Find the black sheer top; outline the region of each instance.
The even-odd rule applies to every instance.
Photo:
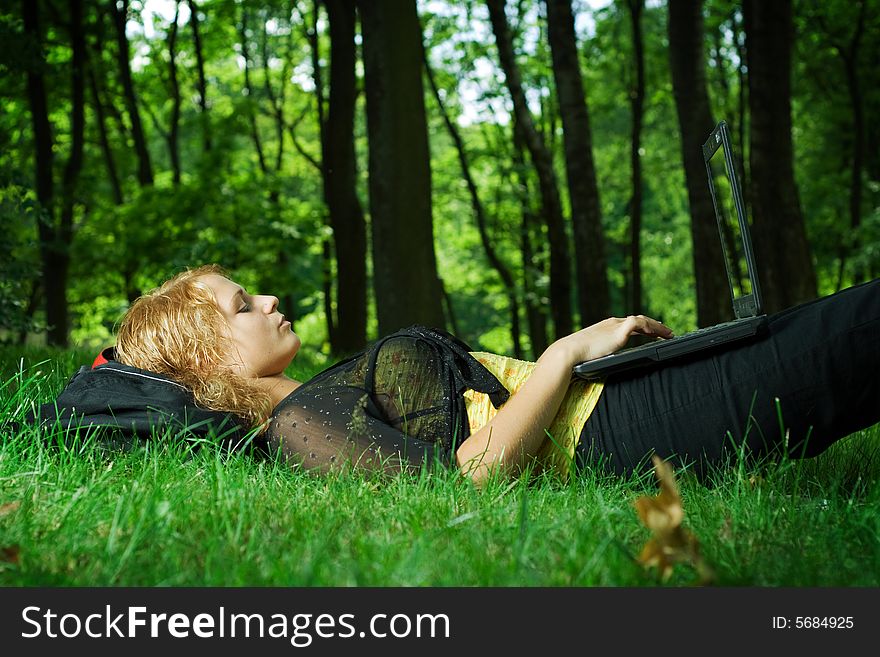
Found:
[[[352,467],[385,472],[412,470],[436,463],[455,465],[455,449],[470,433],[463,393],[468,389],[486,393],[496,408],[507,400],[508,392],[493,374],[471,356],[467,345],[445,332],[415,325],[378,341],[361,353],[326,370],[303,384],[276,406],[265,434],[271,449],[279,448],[291,462],[305,468],[326,472],[339,468]]]

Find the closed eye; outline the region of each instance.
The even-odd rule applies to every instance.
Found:
[[[247,296],[243,289],[239,288],[234,296],[240,298],[241,305],[235,310],[236,314],[249,312],[251,309],[251,304],[247,300]]]

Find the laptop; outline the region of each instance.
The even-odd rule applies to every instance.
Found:
[[[721,120],[702,147],[716,217],[732,304],[731,321],[695,330],[670,339],[653,341],[575,365],[574,374],[588,380],[605,378],[613,374],[641,368],[657,366],[693,353],[716,348],[733,342],[750,339],[760,334],[766,325],[766,315],[762,313],[762,304],[751,238],[740,186],[737,176],[728,125]]]

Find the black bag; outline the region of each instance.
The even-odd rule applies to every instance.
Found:
[[[250,442],[247,430],[234,415],[199,407],[186,387],[162,375],[111,360],[96,367],[81,367],[54,401],[42,405],[36,414],[30,413],[26,421],[51,429],[58,424],[66,430],[95,430],[106,436],[122,437],[124,445],[133,444],[136,439],[148,440],[157,436],[168,436],[187,440],[208,439],[231,449],[242,448]]]

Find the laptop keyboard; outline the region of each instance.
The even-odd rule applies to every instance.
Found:
[[[690,338],[726,328],[736,324],[741,320],[734,320],[706,327],[696,329],[670,339],[673,340],[686,338]]]
[[[706,327],[699,328],[680,335],[675,336],[666,340],[661,340],[664,344],[676,342],[697,337],[706,334],[722,330],[742,320],[731,320],[731,321]],[[653,340],[644,344],[626,348],[619,350],[615,354],[640,350],[646,350],[656,345],[659,340]]]

